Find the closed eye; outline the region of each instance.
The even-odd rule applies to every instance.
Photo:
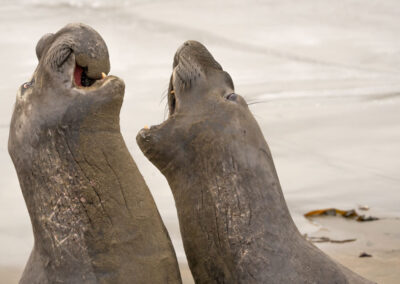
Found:
[[[232,101],[236,101],[238,95],[235,93],[231,93],[229,94],[224,96],[225,98],[226,99]]]

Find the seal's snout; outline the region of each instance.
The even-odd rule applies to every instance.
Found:
[[[179,108],[183,92],[191,89],[197,85],[202,81],[213,74],[215,72],[219,72],[223,71],[221,65],[216,61],[212,55],[204,45],[197,41],[191,40],[185,42],[179,47],[174,56],[173,65],[173,71],[172,73],[168,91],[168,98],[169,116],[173,115]]]
[[[191,64],[195,64],[203,68],[203,69],[212,68],[219,70],[223,70],[222,69],[221,65],[216,61],[212,55],[205,46],[201,43],[197,41],[191,40],[187,40],[189,41],[184,42],[181,46],[177,51],[174,57],[173,68],[175,68],[180,63],[184,65],[185,63],[190,62]]]
[[[106,45],[103,39],[95,30],[88,26],[80,23],[78,24],[70,24],[66,26],[58,32],[54,34],[47,34],[40,39],[36,47],[37,56],[42,65],[51,66],[52,75],[61,76],[63,81],[71,79],[73,86],[80,87],[88,87],[93,85],[96,81],[104,79],[105,75],[109,73],[110,69],[109,53]]]
[[[19,105],[30,103],[29,114],[26,110],[24,116],[30,115],[29,119],[25,119],[23,115],[15,116],[27,125],[30,120],[41,125],[57,124],[62,117],[63,123],[72,121],[76,122],[78,118],[98,117],[95,119],[107,121],[102,125],[112,125],[112,129],[117,129],[119,113],[124,94],[124,81],[114,76],[108,76],[110,69],[110,63],[108,49],[102,37],[92,28],[83,24],[69,24],[54,34],[50,33],[43,36],[39,41],[36,47],[36,52],[39,63],[30,81],[22,85],[17,96],[17,101]],[[40,97],[40,103],[31,103]],[[29,134],[28,125],[25,132]]]
[[[110,67],[109,55],[107,47],[103,39],[95,30],[88,26],[83,24],[70,24],[60,31],[61,32],[65,29],[69,39],[66,43],[69,43],[73,53],[75,54],[76,64],[82,67],[86,72],[86,76],[91,79],[102,79],[102,73],[108,74]]]
[[[98,33],[90,27],[83,24],[70,24],[64,28],[69,31],[73,40],[71,42],[71,49],[75,56],[74,82],[77,87],[88,87],[94,84],[96,80],[104,79],[105,75],[110,71],[110,64],[108,50],[104,41]]]

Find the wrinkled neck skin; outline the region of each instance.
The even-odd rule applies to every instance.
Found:
[[[46,101],[21,102],[16,105],[11,125],[9,142],[10,154],[15,165],[20,182],[21,187],[31,219],[35,241],[33,250],[27,267],[32,266],[38,270],[35,266],[40,266],[62,272],[57,277],[64,279],[75,270],[79,272],[79,277],[84,276],[88,282],[95,281],[95,276],[91,263],[87,238],[91,236],[98,238],[99,244],[103,242],[99,230],[110,231],[112,219],[105,209],[100,199],[107,200],[103,193],[95,183],[95,173],[88,164],[90,160],[95,160],[96,156],[86,157],[86,149],[95,149],[96,145],[90,138],[90,131],[94,138],[100,139],[102,132],[84,126],[91,117],[85,115],[86,109],[97,97],[80,97],[59,99],[56,92],[49,89],[40,91],[50,94]],[[104,129],[115,137],[119,130],[112,122],[102,124]],[[38,282],[42,281],[46,282],[52,278],[47,275],[43,275]],[[104,151],[106,147],[102,144],[99,151]],[[70,266],[66,271],[58,268]],[[36,95],[41,96],[32,92],[31,97]],[[103,160],[106,155],[102,154]]]
[[[120,132],[119,115],[124,93],[124,83],[116,77],[108,76],[99,86],[89,87],[83,91],[78,88],[67,88],[46,71],[45,61],[41,60],[33,78],[36,85],[26,90],[20,87],[10,127],[9,152],[14,163],[31,220],[34,236],[34,247],[20,283],[129,283],[135,279],[140,283],[180,283],[180,277],[173,247],[148,188],[130,155]],[[72,54],[68,60],[75,65],[75,58]]]
[[[234,88],[229,75],[225,72],[202,45],[196,42],[188,42],[175,54],[174,67],[170,85],[170,114],[169,118],[160,125],[141,130],[137,137],[138,144],[146,156],[166,177],[173,193],[176,203],[184,246],[190,267],[196,283],[362,283],[361,278],[336,263],[303,238],[297,229],[289,213],[281,188],[270,151],[259,127],[242,96],[234,94]]]
[[[269,149],[262,136],[258,126],[252,117],[240,113],[232,120],[226,120],[224,113],[218,113],[218,103],[213,114],[205,116],[200,113],[193,115],[186,114],[178,115],[169,121],[157,138],[163,145],[157,144],[147,153],[149,158],[166,177],[172,190],[177,206],[181,230],[187,255],[196,283],[234,283],[247,280],[259,281],[260,271],[277,269],[286,262],[289,240],[301,237],[293,223],[284,200]],[[157,146],[164,147],[159,150]]]

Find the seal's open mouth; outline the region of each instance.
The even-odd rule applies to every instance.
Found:
[[[102,78],[100,79],[93,79],[88,76],[87,71],[88,70],[87,67],[83,67],[79,66],[76,62],[75,66],[73,78],[74,78],[74,82],[75,86],[80,87],[89,87],[93,85],[96,81],[104,79],[107,75],[103,72],[102,73]]]
[[[95,81],[95,80],[88,77],[87,74],[87,68],[84,68],[76,64],[74,74],[74,81],[77,87],[78,86],[82,86],[87,87],[92,85]]]
[[[168,100],[169,116],[173,115],[175,113],[176,105],[176,100],[175,91],[174,89],[172,75],[170,81],[170,82],[168,90]]]

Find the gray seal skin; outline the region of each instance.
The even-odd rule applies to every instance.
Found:
[[[280,185],[269,148],[257,123],[243,98],[235,93],[233,82],[229,74],[225,72],[203,45],[194,41],[188,41],[180,48],[175,55],[169,89],[169,118],[160,125],[141,130],[137,136],[137,142],[144,154],[162,173],[168,181],[175,199],[185,251],[193,275],[196,283],[371,283],[334,261],[313,245],[304,239],[296,227],[289,213]]]
[[[134,161],[130,155],[120,132],[119,116],[124,94],[124,82],[117,77],[105,75],[110,69],[107,47],[98,33],[88,26],[81,24],[69,24],[55,34],[47,34],[38,42],[36,50],[39,62],[30,82],[23,84],[18,93],[10,127],[9,142],[9,152],[14,163],[31,220],[34,236],[34,247],[19,283],[182,283],[173,247],[150,192]]]

